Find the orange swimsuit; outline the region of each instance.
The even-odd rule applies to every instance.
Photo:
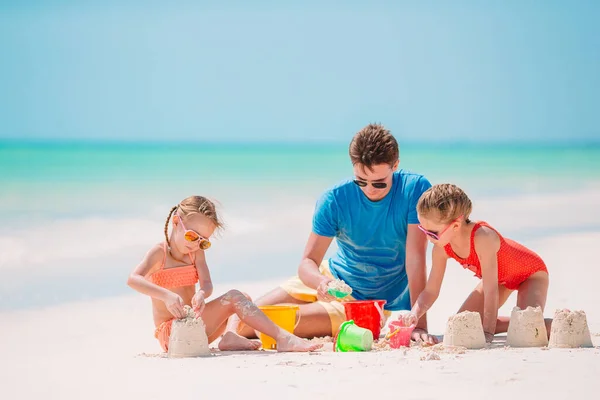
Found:
[[[537,254],[524,246],[510,239],[505,238],[497,231],[485,222],[481,221],[476,223],[471,233],[470,242],[470,252],[467,258],[461,258],[455,254],[449,242],[444,248],[448,256],[454,259],[461,264],[463,268],[468,269],[474,273],[478,278],[482,278],[480,261],[475,250],[474,241],[475,233],[481,226],[485,226],[495,231],[498,235],[500,239],[500,248],[497,254],[498,268],[498,283],[512,290],[517,290],[522,282],[538,271],[543,271],[548,272],[544,262]]]
[[[195,285],[199,280],[194,258],[190,252],[188,255],[192,261],[192,264],[184,266],[171,268],[165,268],[167,254],[167,245],[165,242],[163,246],[164,254],[160,269],[153,273],[147,277],[152,283],[165,288],[176,288]],[[167,352],[173,318],[162,323],[155,329],[155,335],[164,351]]]

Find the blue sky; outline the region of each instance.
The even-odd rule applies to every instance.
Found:
[[[325,1],[281,2],[102,1],[0,1],[0,138],[74,139],[284,141],[309,140],[345,141],[366,122],[382,122],[404,140],[427,141],[529,141],[598,140],[600,133],[600,2],[567,1],[461,1],[329,2]]]

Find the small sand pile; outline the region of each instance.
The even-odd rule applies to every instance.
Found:
[[[431,351],[438,352],[436,353],[458,354],[463,354],[466,352],[467,348],[463,346],[454,346],[446,345],[442,343],[439,343],[431,347]]]
[[[202,319],[196,317],[191,307],[186,305],[184,307],[187,317],[173,321],[169,340],[168,353],[168,357],[193,357],[210,355],[209,345],[205,326]]]
[[[443,341],[444,346],[460,346],[469,349],[479,349],[485,347],[486,343],[481,320],[480,314],[476,312],[465,311],[448,318],[446,329]]]
[[[431,351],[433,352],[430,352],[426,355],[425,356],[421,356],[420,359],[422,361],[428,361],[441,360],[441,358],[438,353]]]
[[[381,339],[374,341],[372,347],[372,351],[389,351],[393,350],[391,347],[388,339]]]
[[[334,279],[327,284],[327,289],[329,290],[333,290],[349,295],[352,293],[352,288],[348,285],[342,280],[338,279]]]
[[[321,337],[315,337],[311,339],[309,339],[309,342],[311,342],[311,344],[323,344],[332,343],[334,342],[334,338],[330,336],[325,336]]]
[[[507,336],[507,345],[513,347],[542,347],[548,345],[548,339],[547,332],[544,321],[542,309],[539,307],[527,307],[524,311],[518,307],[514,307],[512,311]]]
[[[588,327],[586,315],[584,311],[572,311],[564,309],[562,310],[556,310],[551,329],[550,339],[548,347],[561,348],[593,347],[593,345]]]

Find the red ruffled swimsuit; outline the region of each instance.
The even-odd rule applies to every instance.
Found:
[[[497,231],[485,222],[481,221],[476,223],[472,230],[470,240],[470,252],[468,257],[463,259],[456,255],[453,250],[449,242],[444,248],[448,256],[454,259],[461,264],[463,268],[471,270],[478,278],[482,278],[480,261],[475,250],[474,239],[476,231],[482,226],[488,227],[496,232],[500,239],[500,248],[497,254],[498,260],[498,282],[503,285],[512,290],[517,290],[522,282],[538,271],[543,271],[548,272],[545,264],[539,255],[520,244],[510,239],[505,238]]]

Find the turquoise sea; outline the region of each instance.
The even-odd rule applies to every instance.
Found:
[[[189,194],[202,194],[217,200],[227,224],[207,256],[214,281],[223,282],[284,277],[294,274],[310,228],[312,207],[321,192],[341,180],[351,177],[352,170],[347,153],[347,143],[164,143],[42,142],[0,141],[0,250],[0,269],[4,277],[0,283],[0,309],[12,309],[129,293],[125,282],[127,275],[153,243],[160,241],[168,209]],[[400,146],[401,167],[426,175],[432,183],[453,182],[464,188],[474,199],[513,199],[519,196],[537,196],[541,199],[551,199],[561,194],[600,189],[600,144],[475,144],[471,143],[433,144],[411,142]],[[518,230],[522,236],[551,234],[551,228]],[[579,222],[576,229],[596,229]]]

